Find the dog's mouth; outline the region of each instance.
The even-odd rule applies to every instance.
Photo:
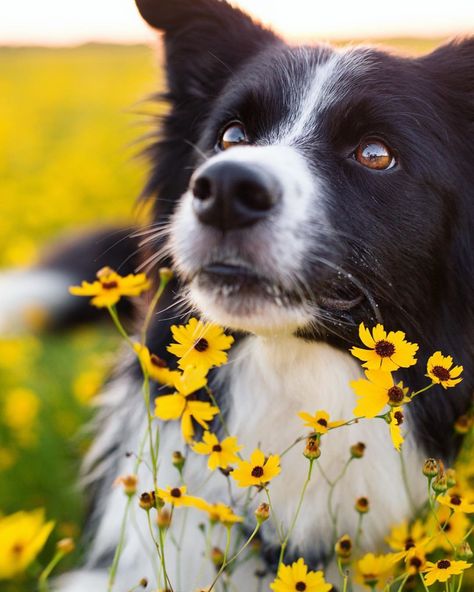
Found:
[[[244,303],[257,300],[273,303],[280,307],[296,307],[305,304],[312,304],[329,311],[340,312],[350,311],[361,303],[363,299],[363,295],[351,286],[340,285],[331,287],[330,292],[326,289],[322,292],[314,293],[303,285],[292,287],[285,286],[280,282],[259,273],[250,266],[237,262],[216,261],[203,266],[195,276],[199,288],[216,293],[220,298],[236,301],[240,300]]]

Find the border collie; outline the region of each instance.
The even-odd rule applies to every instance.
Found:
[[[325,435],[321,465],[331,479],[341,471],[351,445],[360,440],[367,445],[365,458],[351,465],[335,493],[334,506],[338,508],[340,534],[356,532],[354,500],[363,495],[371,500],[371,514],[364,527],[363,548],[380,550],[390,525],[411,517],[413,506],[424,502],[425,484],[420,467],[428,455],[452,462],[460,443],[452,424],[469,407],[474,386],[474,240],[474,123],[474,39],[454,41],[420,58],[401,57],[373,47],[292,46],[222,0],[137,0],[140,13],[153,28],[164,32],[169,110],[162,123],[159,138],[148,150],[152,168],[144,194],[153,199],[156,228],[147,238],[148,257],[156,263],[173,265],[177,275],[147,336],[150,349],[165,358],[172,324],[186,321],[182,311],[183,295],[197,313],[232,330],[237,340],[227,365],[213,372],[211,380],[231,431],[245,446],[244,455],[259,445],[267,452],[277,452],[301,434],[300,409],[327,409],[333,418],[350,417],[355,401],[348,381],[361,376],[361,367],[347,352],[357,340],[357,326],[382,321],[388,329],[401,330],[420,345],[416,369],[400,370],[397,377],[416,389],[425,385],[424,364],[434,350],[450,353],[464,366],[464,380],[451,395],[439,388],[409,405],[403,454],[409,480],[411,501],[403,483],[402,465],[382,422],[365,422]],[[133,460],[124,453],[137,450],[145,424],[138,369],[125,359],[121,372],[106,388],[95,441],[86,461],[85,480],[93,499],[90,552],[84,568],[67,576],[59,586],[63,592],[103,592],[107,587],[107,570],[117,544],[125,496],[111,485],[117,476],[132,471]],[[326,566],[332,553],[331,523],[327,512],[328,485],[319,477],[310,483],[286,558],[302,556],[312,568]],[[202,569],[203,538],[198,532],[199,517],[189,512],[176,592],[189,592],[212,581],[211,567]],[[271,485],[276,514],[288,526],[308,465],[298,449],[283,458],[283,475]],[[233,576],[239,591],[257,591],[256,568],[265,582],[273,580],[278,541],[270,520],[261,531],[261,557],[243,564]],[[129,527],[115,587],[124,592],[144,577],[154,582],[149,556],[136,529]],[[49,295],[86,274],[65,264],[67,251],[35,272],[49,281]],[[183,446],[175,423],[162,425],[160,480],[166,485],[177,482],[170,454]],[[215,473],[199,494],[211,501],[227,500],[227,479]],[[206,463],[196,458],[185,479],[191,492],[202,480]],[[169,571],[174,575],[176,547],[167,541]],[[151,487],[147,470],[140,474],[141,488]],[[85,246],[82,261],[94,259]],[[133,250],[132,238],[120,245]]]

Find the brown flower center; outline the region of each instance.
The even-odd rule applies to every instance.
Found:
[[[299,591],[305,591],[307,588],[306,584],[304,582],[300,581],[295,584],[295,590]]]
[[[343,550],[347,551],[351,550],[352,546],[351,541],[347,539],[345,539],[340,541],[340,546]]]
[[[328,425],[327,419],[321,418],[317,420],[317,422],[318,424],[324,427],[327,427]]]
[[[178,488],[174,488],[170,490],[170,495],[175,498],[180,498],[182,494],[181,490]]]
[[[390,357],[395,353],[395,346],[391,343],[387,341],[383,340],[378,342],[375,345],[375,351],[381,358]]]
[[[410,559],[410,566],[414,567],[417,571],[422,565],[422,560],[419,558],[415,556]]]
[[[151,362],[153,366],[155,366],[159,368],[166,368],[167,365],[165,361],[156,355],[155,354],[151,354],[150,358],[150,362]]]
[[[260,478],[263,476],[264,472],[263,467],[259,466],[255,466],[252,471],[251,474],[252,476],[256,478]]]
[[[201,353],[205,351],[209,348],[209,344],[207,340],[205,338],[201,338],[194,342],[194,349]]]
[[[12,551],[13,555],[20,556],[23,551],[24,547],[21,543],[17,543],[12,547]]]
[[[440,569],[447,569],[451,566],[451,562],[449,560],[445,559],[437,562],[437,567]]]
[[[403,391],[400,387],[396,386],[392,386],[388,391],[388,395],[390,402],[395,403],[399,403],[403,401],[404,395]]]
[[[114,280],[110,281],[105,281],[101,282],[102,288],[106,290],[109,290],[114,289],[118,287],[118,283]]]
[[[396,411],[394,415],[394,417],[397,423],[395,424],[398,426],[400,426],[403,422],[404,419],[403,414],[401,411]]]
[[[414,540],[411,538],[407,538],[405,542],[405,550],[407,551],[415,546]]]
[[[450,498],[450,503],[457,506],[460,505],[461,505],[462,501],[460,497],[457,495],[452,495]]]
[[[215,452],[222,452],[222,446],[219,444],[217,444],[213,446],[212,449]]]
[[[432,373],[441,381],[448,381],[450,378],[450,374],[449,370],[441,366],[434,366],[432,370]]]
[[[357,505],[364,508],[368,506],[368,500],[366,497],[362,497],[357,500]]]

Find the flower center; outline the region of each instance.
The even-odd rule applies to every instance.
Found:
[[[391,343],[387,341],[383,340],[378,342],[375,345],[375,351],[381,358],[390,357],[395,353],[395,346]]]
[[[215,452],[222,452],[222,446],[219,444],[217,444],[213,446],[212,449]]]
[[[405,542],[405,550],[407,551],[415,546],[414,540],[411,538],[407,538]]]
[[[327,427],[328,425],[327,419],[321,418],[317,420],[317,422],[318,424],[324,427]]]
[[[17,543],[12,547],[12,551],[13,555],[18,556],[22,553],[24,548],[22,544],[21,543]]]
[[[178,488],[174,488],[170,490],[170,495],[175,498],[180,498],[182,494],[180,489]]]
[[[295,590],[300,591],[305,591],[307,587],[305,583],[301,581],[300,581],[295,584]]]
[[[397,423],[395,424],[398,426],[400,426],[403,422],[404,419],[403,414],[401,411],[397,411],[396,413],[395,411],[394,417]]]
[[[347,551],[351,550],[352,545],[350,540],[343,540],[340,542],[340,546],[343,550]]]
[[[461,499],[458,495],[454,495],[450,497],[450,503],[457,506],[460,505],[461,505],[462,501]]]
[[[447,569],[451,566],[451,562],[450,561],[445,559],[446,560],[441,560],[437,562],[437,567],[440,569]]]
[[[101,282],[102,286],[103,289],[108,290],[114,289],[118,287],[118,283],[114,280],[110,281],[105,281]]]
[[[263,467],[259,466],[255,466],[252,471],[251,474],[253,477],[258,478],[262,477],[264,473]]]
[[[155,366],[159,368],[166,368],[166,362],[155,354],[151,354],[150,359],[151,362],[153,366]]]
[[[450,379],[450,374],[449,370],[441,366],[437,366],[433,367],[432,372],[440,381],[446,381]]]
[[[412,559],[411,557],[410,564],[411,566],[418,570],[422,565],[422,560],[417,557],[413,557]]]
[[[205,351],[209,348],[209,344],[207,340],[205,338],[201,338],[194,342],[194,349],[201,353]]]
[[[400,387],[396,386],[392,386],[388,391],[388,393],[389,401],[393,403],[399,403],[403,400],[404,396],[403,390]]]

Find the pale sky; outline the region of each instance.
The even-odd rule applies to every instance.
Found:
[[[396,36],[448,36],[460,34],[474,33],[474,0],[231,0],[288,37],[349,38]],[[0,44],[73,44],[91,41],[137,42],[150,41],[153,35],[138,14],[133,0],[0,0]]]

